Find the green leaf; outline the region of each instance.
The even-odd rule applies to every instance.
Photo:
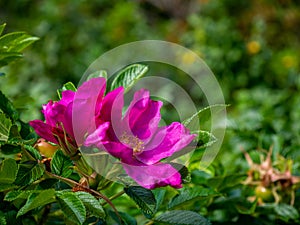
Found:
[[[19,115],[17,111],[14,107],[10,100],[0,91],[0,108],[5,114],[11,118],[13,122],[17,120],[19,117]]]
[[[53,189],[49,189],[47,190],[42,190],[41,192],[37,193],[31,193],[28,198],[24,206],[20,209],[19,210],[17,216],[18,217],[22,215],[23,215],[29,211],[38,207],[43,206],[47,204],[51,203],[55,201],[55,190]]]
[[[19,187],[17,185],[11,184],[4,184],[0,183],[0,192],[2,192],[10,190]]]
[[[17,175],[18,167],[16,161],[13,159],[6,159],[2,162],[1,166],[0,175],[0,184],[12,184],[15,180]]]
[[[57,195],[58,201],[61,207],[61,209],[66,218],[78,224],[83,224],[86,218],[86,211],[85,207],[83,203],[80,199],[75,193],[63,191],[64,192],[57,192]]]
[[[197,213],[192,211],[182,210],[176,210],[172,211],[169,211],[162,214],[155,218],[155,221],[160,222],[167,224],[174,225],[210,225],[210,222],[206,219]]]
[[[223,190],[230,187],[233,187],[240,184],[247,176],[246,174],[231,174],[229,175],[217,177],[214,177],[208,180],[208,184],[207,185],[212,188],[219,190]]]
[[[77,89],[73,83],[72,82],[68,82],[64,84],[62,88],[57,90],[57,94],[58,94],[60,100],[62,97],[62,92],[68,90],[70,90],[76,92],[77,90]]]
[[[0,141],[2,141],[6,142],[8,140],[11,126],[12,126],[11,120],[9,118],[8,119],[4,113],[0,112]]]
[[[70,158],[64,155],[64,154],[61,150],[57,150],[54,155],[51,161],[51,169],[52,173],[53,173],[60,176],[68,178],[72,173],[72,171],[71,167],[73,164]]]
[[[25,149],[31,156],[33,159],[37,160],[41,160],[42,158],[41,154],[40,153],[40,152],[33,147],[29,145],[22,145]]]
[[[5,23],[1,25],[0,26],[0,36],[2,34],[4,29],[6,25],[6,23]]]
[[[149,190],[139,186],[131,186],[129,187],[125,187],[124,190],[127,195],[132,199],[135,201],[135,202],[139,207],[143,213],[147,218],[151,218],[155,212],[156,204],[156,200],[151,190]]]
[[[86,208],[90,214],[99,218],[105,218],[105,212],[99,200],[94,197],[94,196],[89,193],[85,192],[75,192],[75,193],[80,199],[83,203]]]
[[[86,80],[88,81],[89,80],[93,78],[104,77],[106,80],[108,76],[106,71],[104,70],[100,70],[95,72],[94,72],[89,75]]]
[[[7,193],[4,199],[6,201],[13,201],[17,199],[27,199],[31,194],[36,193],[38,194],[44,191],[45,190],[13,190],[15,191],[11,191]]]
[[[299,213],[296,208],[290,205],[283,203],[279,203],[281,204],[276,205],[274,209],[276,213],[276,214],[280,216],[282,220],[286,221],[286,222],[290,220],[295,220],[299,219]]]
[[[156,201],[155,213],[156,212],[157,212],[163,201],[165,197],[166,191],[165,189],[157,189],[153,190],[153,193],[155,197]]]
[[[0,224],[2,225],[6,225],[7,224],[6,221],[5,215],[1,210],[0,212]],[[0,27],[0,35],[1,33],[1,25]]]
[[[0,49],[7,49],[9,52],[9,49],[10,45],[11,45],[17,41],[15,40],[17,40],[26,34],[25,32],[11,32],[13,33],[9,33],[4,35],[0,37]]]
[[[24,186],[29,184],[37,180],[41,177],[43,176],[45,169],[44,171],[44,166],[38,163],[32,161],[28,161],[28,162],[21,164],[19,164],[19,167],[15,184]]]
[[[13,144],[8,141],[8,144],[1,144],[1,154],[11,156],[13,155],[14,156],[22,150],[20,145],[14,144]]]
[[[148,67],[144,65],[140,64],[133,64],[129,66],[128,66],[119,72],[113,80],[109,90],[113,90],[121,86],[124,87],[126,93],[143,75],[145,75],[148,70]]]
[[[180,193],[173,198],[169,203],[168,206],[169,209],[173,208],[177,206],[181,206],[184,204],[188,203],[188,202],[202,199],[212,197],[219,195],[219,193],[209,188],[199,187],[196,186],[191,188],[187,187],[180,189]]]
[[[40,39],[39,38],[30,36],[31,35],[24,34],[26,35],[24,35],[16,40],[15,39],[15,43],[11,46],[10,45],[9,51],[12,52],[19,52],[23,50],[30,45],[36,41]]]
[[[217,141],[216,137],[209,132],[207,131],[198,130],[200,131],[194,131],[193,133],[197,134],[198,135],[197,140],[197,147],[196,147],[197,149],[201,148],[205,148],[210,146]]]
[[[16,59],[22,58],[23,54],[18,52],[0,52],[0,67],[4,66],[8,64],[13,61],[18,60]]]

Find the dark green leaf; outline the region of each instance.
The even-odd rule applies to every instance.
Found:
[[[42,190],[41,192],[37,193],[31,193],[28,198],[25,204],[18,212],[17,217],[23,215],[29,211],[38,207],[43,206],[47,204],[51,203],[55,201],[55,190],[53,189],[50,189],[46,190]]]
[[[11,126],[12,126],[11,120],[9,118],[8,119],[4,113],[0,112],[0,141],[2,141],[6,142],[8,140]]]
[[[7,212],[5,212],[5,215],[7,224],[19,225],[23,225],[25,221],[21,221],[23,220],[20,218],[16,218],[17,212],[15,210],[11,210]]]
[[[112,82],[111,87],[110,85],[110,90],[113,90],[121,86],[124,87],[126,93],[143,75],[145,75],[148,70],[148,67],[144,65],[140,64],[134,64],[129,66],[128,66],[119,72],[116,76]]]
[[[5,155],[13,155],[22,151],[21,146],[17,144],[12,143],[9,141],[8,140],[7,144],[1,144],[1,153]]]
[[[157,212],[164,199],[166,192],[166,190],[164,189],[157,189],[153,190],[153,193],[155,197],[156,201],[156,205],[155,212]]]
[[[44,172],[44,166],[35,162],[28,161],[28,162],[21,164],[19,164],[19,168],[16,179],[15,184],[24,186],[29,184],[33,182],[43,176]]]
[[[75,193],[80,199],[83,203],[86,208],[90,214],[99,218],[105,218],[105,213],[103,208],[99,200],[94,197],[94,196],[89,193],[85,192],[75,192]]]
[[[238,185],[248,176],[244,174],[231,174],[229,175],[217,177],[214,177],[208,180],[208,186],[216,189],[221,190]]]
[[[193,187],[191,188],[187,187],[181,189],[179,194],[177,195],[169,202],[168,207],[169,209],[188,203],[188,202],[206,198],[213,197],[220,194],[210,188],[198,187]]]
[[[72,171],[71,166],[73,165],[72,162],[69,157],[65,156],[61,150],[57,150],[54,155],[51,161],[51,172],[55,174],[64,177],[69,177],[72,173]]]
[[[156,200],[151,190],[149,190],[139,186],[132,186],[128,187],[125,187],[124,190],[127,195],[132,199],[135,201],[135,202],[139,207],[147,218],[151,218],[155,212],[156,204]]]
[[[11,184],[1,184],[0,182],[0,192],[6,191],[19,187],[17,185]]]
[[[162,214],[155,218],[155,221],[160,222],[167,224],[174,225],[210,225],[210,222],[206,219],[197,213],[192,211],[182,210],[176,210],[172,211],[169,211]]]
[[[83,203],[77,195],[73,192],[70,192],[64,191],[62,192],[57,192],[57,197],[63,213],[67,219],[72,221],[78,224],[83,224],[86,218],[86,211],[85,207]]]
[[[2,225],[6,225],[7,224],[6,221],[5,215],[1,210],[0,212],[0,224]],[[0,28],[1,30],[1,25]]]
[[[23,146],[28,153],[33,157],[33,159],[37,160],[41,160],[42,158],[42,157],[39,151],[37,150],[33,147],[29,145],[23,145]]]
[[[76,91],[77,91],[77,89],[73,83],[72,82],[68,82],[64,84],[62,88],[57,90],[57,93],[60,99],[61,99],[62,95],[62,92],[67,90]]]
[[[16,161],[13,159],[6,159],[1,163],[0,178],[0,184],[11,184],[15,181],[18,169],[18,167]]]
[[[12,122],[16,121],[19,117],[19,115],[15,108],[14,107],[10,100],[8,100],[8,99],[0,90],[0,109],[8,116],[12,119]]]

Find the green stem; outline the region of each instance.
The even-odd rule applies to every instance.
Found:
[[[117,198],[123,195],[125,192],[123,189],[122,191],[121,191],[117,193],[108,199],[111,201],[112,201]],[[103,205],[101,206],[103,206],[108,203],[106,202],[105,202],[101,204]]]

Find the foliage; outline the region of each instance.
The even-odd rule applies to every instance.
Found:
[[[10,201],[2,200],[0,206],[0,224],[33,224],[37,221],[44,223],[80,223],[84,220],[88,223],[98,222],[98,224],[121,224],[119,217],[127,224],[138,224],[148,221],[156,224],[189,223],[192,219],[185,219],[184,215],[190,215],[197,223],[228,224],[298,224],[300,207],[298,200],[291,206],[290,197],[293,190],[297,200],[300,196],[299,185],[295,184],[291,189],[279,190],[281,199],[278,204],[274,199],[265,202],[256,197],[256,185],[244,184],[252,168],[248,164],[243,152],[247,151],[255,164],[261,164],[267,155],[267,150],[273,146],[272,159],[272,167],[279,171],[284,171],[287,164],[293,176],[300,176],[299,132],[300,104],[299,55],[300,45],[299,41],[300,5],[295,1],[256,0],[252,1],[198,1],[190,10],[185,10],[180,0],[170,6],[149,1],[109,1],[73,2],[69,0],[58,1],[43,1],[38,4],[33,4],[29,1],[4,1],[0,3],[0,18],[8,23],[10,31],[18,29],[27,31],[42,39],[25,52],[25,59],[14,62],[1,69],[0,96],[0,130],[1,152],[0,188],[2,199],[15,199]],[[70,192],[70,179],[80,184],[80,177],[72,162],[57,151],[50,162],[32,147],[37,138],[24,121],[39,117],[40,105],[53,97],[56,89],[63,83],[70,81],[76,82],[88,65],[102,53],[123,43],[142,39],[164,39],[184,45],[199,54],[214,72],[224,92],[226,100],[230,105],[228,109],[227,133],[219,155],[209,167],[202,167],[197,160],[203,155],[200,147],[188,167],[187,184],[179,191],[168,188],[161,188],[151,191],[146,199],[141,198],[143,191],[138,188],[137,194],[134,187],[125,187],[126,195],[112,200],[118,209],[118,214],[100,197],[83,191],[80,185],[76,187],[80,192]],[[163,72],[189,91],[194,98],[200,103],[205,101],[199,92],[190,88],[188,80],[182,78],[181,73],[170,68]],[[113,197],[115,193],[123,192],[124,186],[113,184],[108,190],[103,190],[103,194]],[[198,135],[203,135],[199,143],[204,147],[215,139],[206,131],[199,131]],[[161,72],[160,68],[147,63],[150,73],[155,74]],[[9,60],[20,58],[21,50],[17,53],[13,53]],[[140,215],[150,207],[151,218]],[[71,214],[64,222],[62,208]],[[168,122],[174,120],[175,116],[167,111]],[[104,76],[105,72],[98,71],[93,77]],[[42,202],[40,193],[45,193],[46,198]],[[87,202],[92,202],[96,207],[92,209]],[[30,37],[16,33],[25,40]],[[151,196],[152,200],[150,206],[146,204]],[[200,118],[205,118],[204,112],[200,112]],[[18,169],[8,171],[8,167]],[[20,195],[19,189],[25,190]],[[277,181],[273,187],[279,186]],[[71,200],[75,205],[69,204]]]

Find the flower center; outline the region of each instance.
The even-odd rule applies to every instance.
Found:
[[[122,143],[133,149],[133,154],[135,155],[141,153],[144,149],[144,142],[140,140],[137,136],[130,135],[125,132],[124,132],[121,137],[120,140]]]

